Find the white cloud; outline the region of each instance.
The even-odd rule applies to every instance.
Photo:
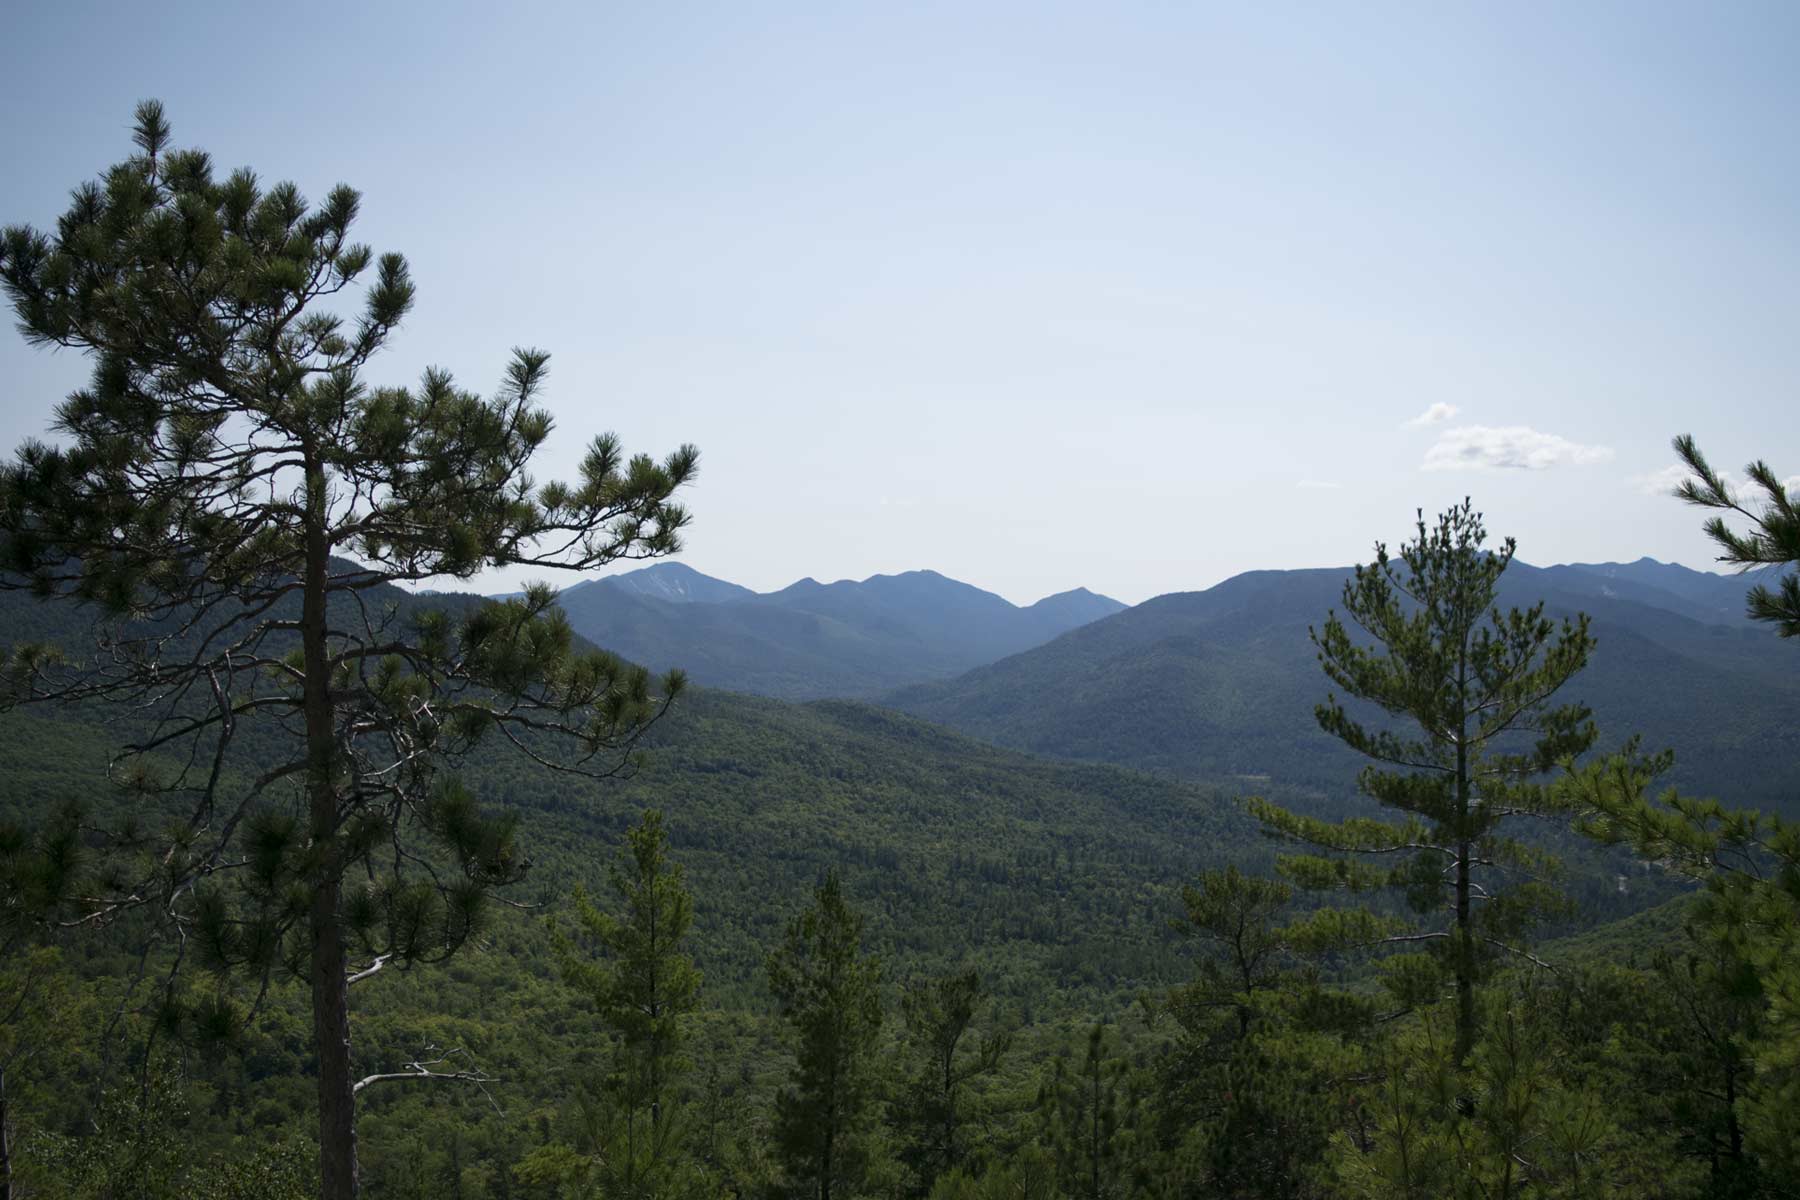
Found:
[[[1457,406],[1443,402],[1435,402],[1419,415],[1405,423],[1405,428],[1421,428],[1443,423],[1459,413]]]
[[[1692,473],[1688,467],[1683,464],[1672,464],[1657,471],[1637,476],[1631,480],[1635,487],[1644,494],[1665,497],[1670,496],[1682,482],[1692,477]]]
[[[1470,469],[1515,469],[1540,470],[1562,465],[1588,465],[1609,461],[1614,455],[1609,447],[1580,445],[1558,435],[1541,432],[1524,426],[1501,427],[1463,426],[1444,431],[1426,453],[1420,468],[1427,471]]]
[[[1341,488],[1342,484],[1336,482],[1311,479],[1302,479],[1297,482],[1296,487],[1302,490],[1336,490]]]

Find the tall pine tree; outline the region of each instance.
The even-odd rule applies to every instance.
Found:
[[[1541,602],[1523,610],[1498,608],[1499,582],[1515,555],[1513,539],[1489,552],[1482,519],[1467,500],[1427,526],[1421,513],[1415,541],[1402,546],[1398,562],[1378,542],[1374,563],[1358,567],[1343,589],[1343,610],[1359,634],[1334,612],[1313,638],[1326,674],[1344,692],[1403,722],[1396,728],[1370,728],[1333,695],[1315,711],[1320,727],[1372,761],[1359,776],[1359,789],[1401,819],[1326,821],[1255,800],[1252,809],[1272,833],[1326,852],[1287,856],[1282,868],[1302,886],[1358,892],[1399,888],[1420,921],[1402,930],[1371,915],[1325,912],[1312,923],[1318,941],[1424,947],[1452,982],[1457,1008],[1453,1060],[1464,1063],[1477,1034],[1476,985],[1496,953],[1522,952],[1521,938],[1552,895],[1540,883],[1508,879],[1537,867],[1542,858],[1499,831],[1510,819],[1562,811],[1542,775],[1592,746],[1597,732],[1583,704],[1552,704],[1557,693],[1585,665],[1593,645],[1587,616],[1557,622],[1545,616]]]
[[[435,611],[391,587],[503,567],[589,570],[619,559],[671,553],[687,515],[672,497],[695,474],[696,452],[685,446],[662,461],[626,456],[610,435],[593,441],[573,483],[537,483],[529,465],[553,427],[540,403],[549,356],[520,349],[492,399],[464,389],[434,368],[413,388],[371,385],[365,370],[412,307],[415,291],[405,260],[352,241],[359,194],[340,184],[315,208],[291,182],[265,186],[246,168],[220,178],[204,151],[174,149],[160,104],[138,107],[133,155],[80,188],[53,233],[15,225],[0,235],[0,280],[31,343],[86,353],[92,378],[56,411],[56,445],[28,443],[0,478],[0,575],[6,585],[91,607],[96,646],[13,646],[7,666],[14,700],[117,703],[122,767],[169,838],[144,850],[90,906],[97,918],[135,908],[155,915],[210,965],[268,974],[285,965],[310,983],[323,1198],[349,1200],[359,1192],[348,988],[388,963],[445,958],[476,930],[491,892],[524,874],[509,820],[488,817],[444,769],[481,740],[498,740],[547,765],[601,776],[614,770],[675,688],[603,654],[579,652],[547,586],[516,599]],[[366,281],[360,311],[341,309]]]
[[[1756,1019],[1732,1034],[1728,1053],[1717,1057],[1734,1068],[1724,1156],[1735,1161],[1723,1176],[1800,1178],[1800,824],[1753,809],[1732,809],[1714,799],[1656,790],[1657,778],[1670,762],[1668,754],[1643,757],[1628,752],[1568,773],[1562,784],[1567,802],[1584,810],[1578,828],[1605,843],[1630,845],[1640,856],[1687,874],[1707,886],[1694,912],[1697,935],[1713,962],[1690,981],[1696,1004],[1725,1005],[1728,1011],[1749,1000]],[[1800,635],[1800,497],[1762,460],[1746,466],[1753,491],[1741,492],[1712,467],[1689,435],[1674,439],[1675,451],[1691,473],[1674,495],[1712,512],[1704,527],[1719,549],[1719,561],[1739,569],[1768,569],[1746,593],[1747,614],[1785,638]]]

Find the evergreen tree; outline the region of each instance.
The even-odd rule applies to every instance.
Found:
[[[1193,980],[1172,990],[1158,1007],[1173,1017],[1179,1033],[1157,1063],[1156,1130],[1162,1153],[1159,1169],[1164,1196],[1299,1199],[1325,1195],[1316,1176],[1328,1140],[1348,1106],[1342,1080],[1359,1075],[1362,1063],[1345,1032],[1361,1033],[1368,1020],[1367,1001],[1323,990],[1297,957],[1290,928],[1280,922],[1292,900],[1292,889],[1282,881],[1248,876],[1233,867],[1205,873],[1196,886],[1183,887],[1185,918],[1174,923],[1176,930],[1205,940],[1208,949]]]
[[[1183,886],[1182,895],[1186,920],[1173,923],[1179,932],[1204,937],[1216,951],[1200,961],[1199,978],[1172,993],[1166,1003],[1189,1034],[1201,1035],[1211,1014],[1227,1008],[1234,1018],[1237,1038],[1249,1036],[1259,994],[1279,985],[1289,948],[1289,933],[1273,922],[1290,902],[1293,889],[1281,881],[1248,876],[1233,866],[1205,873],[1197,886]]]
[[[972,968],[950,975],[913,981],[902,991],[901,1012],[909,1044],[918,1061],[896,1111],[895,1120],[907,1140],[901,1156],[914,1171],[920,1193],[928,1193],[939,1175],[962,1164],[969,1150],[963,1130],[968,1114],[964,1088],[974,1079],[995,1072],[1010,1043],[1010,1034],[999,1032],[980,1037],[967,1053],[961,1052],[985,993],[978,972]]]
[[[831,1200],[834,1193],[843,1200],[856,1194],[870,1163],[869,1137],[878,1099],[878,1076],[874,1056],[883,1016],[878,988],[881,976],[880,963],[862,952],[863,917],[850,908],[836,872],[829,873],[815,894],[813,906],[789,924],[783,944],[767,958],[768,979],[782,1015],[796,1035],[796,1059],[789,1084],[777,1097],[775,1131],[777,1153],[787,1176],[789,1195]]]
[[[682,946],[692,926],[693,906],[680,866],[669,861],[662,814],[652,809],[627,834],[622,866],[612,867],[609,881],[621,915],[601,911],[581,889],[575,894],[576,917],[584,933],[600,947],[598,961],[582,956],[567,935],[558,930],[555,947],[565,981],[590,997],[616,1040],[614,1069],[604,1085],[594,1122],[594,1156],[601,1161],[595,1178],[607,1196],[667,1197],[683,1187],[690,1172],[684,1145],[686,1129],[675,1098],[675,1086],[688,1065],[683,1049],[687,1038],[685,1024],[696,1003],[700,976]]]
[[[1791,567],[1800,562],[1800,502],[1765,462],[1758,460],[1745,467],[1746,475],[1761,493],[1760,502],[1737,494],[1706,460],[1690,434],[1676,437],[1673,449],[1693,474],[1679,486],[1676,495],[1690,503],[1719,513],[1707,521],[1704,529],[1721,550],[1719,561],[1742,570],[1764,567]],[[1745,597],[1750,618],[1773,624],[1781,637],[1800,636],[1800,571],[1783,574],[1773,588],[1759,581]],[[1750,531],[1740,533],[1729,525],[1724,513],[1734,513],[1750,521]],[[1746,505],[1760,503],[1757,512]]]
[[[1684,795],[1672,788],[1656,792],[1657,779],[1673,761],[1669,753],[1639,756],[1635,748],[1568,773],[1561,783],[1567,802],[1581,810],[1579,830],[1607,844],[1627,844],[1642,858],[1671,867],[1707,885],[1693,913],[1700,949],[1691,978],[1671,981],[1689,992],[1707,1037],[1726,1036],[1711,1068],[1732,1085],[1730,1116],[1714,1124],[1712,1138],[1723,1136],[1723,1167],[1714,1174],[1722,1193],[1800,1177],[1800,826],[1754,809],[1731,809],[1715,799]],[[1694,474],[1674,494],[1714,513],[1704,527],[1721,549],[1720,561],[1743,568],[1793,568],[1800,564],[1800,506],[1772,469],[1758,460],[1745,469],[1763,497],[1756,511],[1709,464],[1689,435],[1675,438],[1675,451]],[[1771,585],[1760,580],[1747,594],[1748,615],[1785,637],[1800,635],[1800,574],[1790,570]],[[1748,533],[1732,529],[1725,514],[1735,513],[1751,522]],[[1757,1010],[1752,1022],[1741,1009],[1746,1002]],[[1755,1162],[1743,1160],[1737,1139]]]
[[[1208,872],[1181,893],[1186,917],[1173,923],[1177,931],[1207,943],[1194,980],[1172,989],[1152,1011],[1173,1017],[1178,1035],[1157,1061],[1154,1125],[1162,1154],[1158,1170],[1164,1196],[1298,1197],[1315,1195],[1305,1186],[1304,1173],[1315,1166],[1331,1127],[1335,1099],[1318,1080],[1342,1053],[1330,1040],[1300,1026],[1297,1013],[1313,995],[1316,986],[1298,973],[1287,928],[1278,923],[1291,901],[1292,889],[1282,881],[1249,876],[1232,867]]]
[[[93,377],[57,409],[58,446],[28,443],[0,478],[0,571],[6,585],[92,606],[98,645],[91,657],[15,645],[7,665],[15,699],[118,702],[124,774],[142,796],[148,827],[175,829],[114,874],[97,916],[138,908],[170,924],[207,965],[268,975],[282,965],[310,981],[323,1198],[349,1200],[359,1191],[348,987],[387,964],[444,959],[478,929],[488,894],[525,873],[509,820],[486,817],[445,769],[486,736],[561,768],[602,775],[623,765],[634,738],[663,708],[647,674],[603,654],[579,653],[547,587],[453,612],[402,604],[391,586],[509,566],[583,570],[674,550],[686,515],[671,497],[695,473],[695,451],[628,459],[610,436],[591,444],[574,484],[534,482],[528,466],[553,424],[539,404],[549,356],[520,349],[492,400],[468,391],[434,368],[413,388],[371,386],[364,371],[412,306],[415,290],[404,259],[351,241],[359,195],[340,185],[312,208],[291,182],[264,187],[247,168],[220,179],[204,151],[174,149],[160,104],[138,107],[134,155],[78,190],[53,234],[14,226],[0,235],[0,279],[29,341],[88,354]],[[373,271],[359,314],[335,309]]]
[[[1426,925],[1399,930],[1367,913],[1322,913],[1310,930],[1315,942],[1424,946],[1453,982],[1458,1011],[1452,1061],[1464,1063],[1477,1034],[1476,985],[1495,952],[1522,952],[1519,941],[1553,895],[1537,882],[1503,886],[1506,874],[1546,867],[1547,862],[1498,830],[1510,818],[1560,812],[1551,789],[1537,777],[1591,747],[1597,733],[1581,704],[1551,705],[1552,698],[1585,664],[1593,644],[1586,615],[1559,624],[1544,616],[1542,602],[1524,610],[1497,608],[1498,586],[1516,551],[1512,539],[1489,553],[1482,519],[1467,501],[1440,516],[1433,529],[1420,516],[1416,540],[1403,546],[1397,564],[1379,542],[1374,563],[1358,567],[1342,592],[1345,613],[1363,635],[1356,637],[1334,611],[1314,638],[1325,673],[1343,692],[1413,724],[1410,731],[1368,727],[1333,695],[1315,711],[1322,728],[1374,762],[1358,777],[1361,791],[1405,819],[1328,822],[1254,800],[1252,809],[1273,833],[1329,852],[1286,857],[1282,868],[1305,886],[1356,892],[1397,887]]]
[[[1706,1164],[1708,1200],[1730,1200],[1762,1194],[1764,1183],[1759,1159],[1749,1149],[1738,1102],[1755,1094],[1755,1049],[1762,1040],[1764,995],[1755,965],[1745,951],[1743,931],[1735,926],[1691,924],[1683,952],[1656,955],[1653,980],[1659,992],[1648,1062],[1647,1092],[1657,1098],[1659,1122],[1677,1134],[1676,1151]]]
[[[1059,1056],[1039,1097],[1044,1143],[1055,1158],[1061,1191],[1073,1200],[1112,1200],[1139,1192],[1148,1161],[1137,1135],[1139,1097],[1127,1062],[1108,1055],[1104,1024],[1094,1024],[1086,1039],[1085,1051],[1078,1066],[1071,1067],[1068,1053]]]

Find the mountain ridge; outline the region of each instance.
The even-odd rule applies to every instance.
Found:
[[[1227,674],[1255,672],[1254,644],[1290,658],[1296,646],[1310,658],[1304,635],[1333,607],[1350,566],[1251,570],[1200,590],[1165,593],[1131,608],[1081,586],[1022,605],[929,568],[823,582],[809,575],[771,592],[757,592],[677,562],[661,562],[632,571],[579,582],[561,592],[560,602],[576,633],[659,670],[681,667],[702,685],[791,700],[892,698],[894,704],[930,703],[906,689],[939,685],[1134,611],[1152,625],[1167,611],[1172,621],[1207,624],[1237,616],[1245,625],[1211,652],[1225,655]],[[1656,630],[1631,656],[1681,652],[1696,681],[1717,669],[1763,677],[1768,664],[1764,649],[1736,637],[1754,628],[1744,612],[1743,593],[1756,579],[1700,571],[1646,557],[1630,562],[1566,563],[1540,567],[1516,560],[1508,574],[1511,593],[1527,604],[1538,591],[1554,596],[1563,614],[1587,608],[1626,615],[1625,627]],[[1166,677],[1190,671],[1194,663],[1136,662],[1136,668]],[[1209,636],[1195,627],[1172,652],[1192,658]],[[1258,621],[1281,621],[1281,638],[1253,636]],[[1010,711],[1031,702],[1032,693],[1015,691],[999,706]],[[1293,608],[1295,588],[1307,598]]]
[[[1348,789],[1358,760],[1315,726],[1312,709],[1333,689],[1316,664],[1308,633],[1338,607],[1349,567],[1245,572],[1203,591],[1168,593],[952,679],[908,686],[881,697],[885,704],[1003,746],[1063,758],[1124,764],[1187,778],[1270,777],[1291,786]],[[1771,652],[1773,633],[1746,620],[1703,620],[1691,612],[1719,610],[1723,595],[1684,598],[1664,588],[1565,564],[1543,569],[1515,562],[1503,580],[1501,604],[1525,606],[1541,599],[1552,617],[1589,612],[1597,641],[1591,665],[1569,685],[1565,695],[1593,705],[1606,747],[1640,733],[1649,747],[1673,746],[1679,754],[1673,782],[1741,802],[1792,807],[1779,782],[1800,772],[1800,742],[1774,714],[1800,703],[1800,683],[1791,679],[1790,660]],[[1675,596],[1674,608],[1649,603],[1658,592]]]
[[[1024,606],[930,569],[822,583],[808,576],[772,593],[757,593],[677,563],[660,563],[634,571],[583,582],[564,590],[558,599],[574,630],[592,642],[656,669],[683,668],[700,684],[785,699],[866,698],[905,684],[942,678],[1035,646],[1092,620],[1124,610],[1124,604],[1081,587]]]

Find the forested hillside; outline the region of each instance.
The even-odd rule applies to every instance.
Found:
[[[1122,764],[1193,778],[1248,777],[1293,787],[1343,788],[1357,769],[1356,757],[1319,729],[1311,713],[1326,691],[1308,634],[1338,604],[1347,570],[1249,572],[1204,591],[1164,595],[1037,648],[946,682],[920,685],[891,694],[885,703],[989,741],[1047,755]],[[1769,647],[1767,633],[1743,619],[1743,594],[1750,582],[1668,568],[1650,574],[1698,583],[1699,601],[1587,567],[1533,568],[1520,562],[1507,571],[1500,598],[1510,605],[1542,599],[1552,615],[1591,614],[1597,646],[1569,693],[1592,706],[1606,746],[1638,734],[1651,746],[1677,750],[1672,780],[1741,802],[1791,811],[1796,801],[1787,781],[1800,771],[1800,736],[1784,715],[1800,702],[1800,680]],[[1706,624],[1681,610],[1708,610],[1733,588],[1738,598],[1731,616]]]
[[[648,762],[634,779],[607,785],[557,779],[500,750],[471,760],[462,774],[485,799],[522,816],[531,871],[515,895],[543,908],[503,916],[451,965],[376,977],[358,991],[358,1073],[396,1070],[430,1045],[465,1050],[468,1062],[496,1077],[484,1096],[428,1085],[372,1093],[363,1139],[371,1195],[437,1195],[460,1184],[475,1194],[549,1196],[553,1192],[504,1184],[529,1150],[559,1136],[580,1143],[573,1103],[604,1070],[604,1036],[588,1007],[556,981],[548,927],[567,921],[569,888],[579,884],[600,895],[624,832],[650,804],[667,812],[670,856],[686,866],[697,907],[691,949],[704,977],[695,1022],[696,1086],[721,1110],[712,1130],[722,1148],[755,1146],[786,1067],[762,970],[765,956],[826,871],[836,871],[867,920],[866,947],[887,965],[886,1005],[897,1006],[901,983],[974,966],[992,1000],[983,1027],[1015,1030],[1016,1049],[981,1092],[994,1137],[1026,1138],[1035,1118],[1034,1079],[1087,1018],[1109,1015],[1146,1047],[1160,1036],[1128,1019],[1136,1003],[1184,980],[1193,950],[1174,929],[1183,887],[1209,868],[1269,869],[1274,855],[1235,794],[1101,766],[1049,762],[991,748],[904,716],[850,703],[791,704],[696,690],[656,733]],[[307,1064],[295,1041],[305,1019],[291,984],[280,986],[257,1021],[188,1066],[179,1135],[206,1154],[233,1155],[304,1128]],[[72,799],[112,811],[103,763],[118,731],[78,712],[0,717],[0,773],[8,782],[9,814],[28,818]],[[159,949],[146,982],[131,963],[132,926],[112,938],[58,940],[101,1006],[154,1002]],[[1622,894],[1598,858],[1573,879],[1586,925],[1649,903],[1670,884],[1637,872]],[[40,1128],[108,1080],[103,1060],[56,1057],[60,1100],[25,1119]],[[104,1148],[130,1162],[136,1144]],[[169,1146],[168,1177],[182,1177]]]
[[[1032,1031],[1013,1075],[1044,1052],[1040,1043],[1089,1013],[1125,1013],[1143,990],[1165,986],[1180,975],[1178,943],[1170,928],[1182,884],[1208,865],[1273,861],[1241,806],[1225,794],[1108,768],[1045,763],[975,743],[904,717],[853,705],[803,706],[696,691],[660,731],[648,765],[634,779],[614,785],[562,781],[499,751],[470,762],[463,776],[487,800],[522,817],[531,870],[513,895],[543,908],[503,915],[453,965],[378,976],[358,988],[358,1074],[397,1069],[429,1044],[462,1046],[476,1065],[500,1077],[489,1089],[503,1113],[453,1089],[376,1092],[369,1109],[366,1165],[374,1195],[434,1194],[468,1168],[486,1180],[505,1175],[545,1134],[537,1122],[572,1105],[604,1067],[604,1036],[577,998],[557,984],[546,924],[566,921],[571,886],[602,894],[624,832],[647,804],[667,811],[671,856],[686,866],[697,909],[691,948],[704,976],[699,1017],[702,1065],[718,1074],[732,1117],[720,1134],[755,1142],[782,1069],[763,961],[827,870],[836,870],[868,920],[868,947],[887,962],[891,985],[976,964],[998,1008],[983,1019]],[[303,1130],[307,1061],[281,1031],[304,1026],[291,983],[277,990],[277,1006],[209,1067],[197,1063],[192,1136],[216,1152]],[[7,781],[7,816],[28,818],[65,800],[104,798],[108,732],[71,714],[0,718],[0,773]],[[111,1003],[130,979],[130,930],[117,938],[65,943],[78,971]],[[107,1082],[99,1063],[58,1061],[65,1104]],[[154,1003],[165,946],[130,1003]],[[453,1166],[437,1128],[456,1127],[462,1160]]]

